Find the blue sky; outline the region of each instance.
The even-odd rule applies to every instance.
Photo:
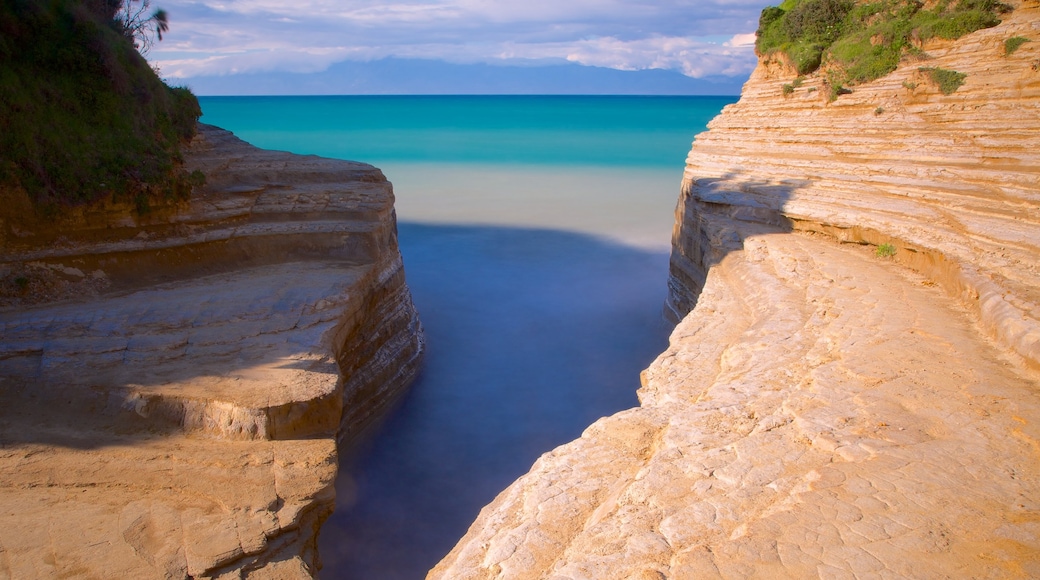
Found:
[[[221,1],[153,0],[153,6],[165,9],[170,15],[171,29],[147,56],[169,80],[191,86],[201,93],[392,92],[396,83],[403,92],[453,92],[451,86],[480,87],[482,77],[509,76],[512,70],[525,79],[538,79],[538,69],[561,70],[561,66],[581,67],[586,80],[580,92],[598,92],[596,79],[602,72],[604,92],[617,92],[619,70],[635,84],[652,77],[638,71],[655,71],[656,79],[670,77],[672,84],[695,92],[699,82],[727,83],[738,88],[754,66],[753,35],[764,0],[659,0],[655,2],[624,0],[414,0],[391,1],[339,0],[225,0]],[[429,77],[419,89],[407,78],[428,63]],[[368,75],[371,82],[351,85],[341,78],[345,74]],[[421,66],[401,66],[402,62]]]

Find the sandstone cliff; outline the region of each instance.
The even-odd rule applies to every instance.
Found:
[[[0,316],[0,443],[0,577],[307,577],[316,570],[316,532],[333,507],[337,436],[346,441],[400,392],[417,370],[423,346],[421,329],[405,283],[397,242],[391,186],[378,170],[368,165],[259,150],[214,127],[202,126],[186,157],[187,168],[204,172],[208,182],[188,201],[150,210],[114,202],[64,218],[60,224],[5,222],[0,271],[8,286]]]
[[[1025,1],[997,27],[924,47],[928,63],[905,63],[891,75],[829,102],[822,78],[810,76],[786,98],[782,87],[795,78],[783,64],[764,58],[736,104],[726,108],[696,140],[688,158],[674,235],[668,311],[680,321],[666,350],[644,374],[639,407],[596,422],[580,438],[539,458],[532,470],[499,495],[429,578],[456,578],[1037,577],[1040,573],[1040,324],[1040,7]],[[968,74],[958,92],[946,96],[929,83],[921,66],[940,67]],[[1003,41],[1018,35],[1031,40],[1011,56],[1003,55]],[[893,258],[877,255],[880,244],[892,245]]]

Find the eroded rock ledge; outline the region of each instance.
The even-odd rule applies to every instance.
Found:
[[[924,47],[932,65],[969,74],[959,91],[946,97],[918,77],[920,63],[907,63],[892,75],[827,104],[820,78],[810,78],[786,100],[781,86],[793,80],[776,63],[762,62],[736,105],[727,108],[696,141],[688,159],[674,240],[669,308],[680,320],[668,348],[644,374],[639,407],[595,422],[579,439],[542,456],[529,472],[496,498],[428,578],[922,578],[962,577],[1023,578],[1040,576],[1040,374],[1037,370],[1040,272],[1040,11],[1035,3],[1016,3],[1017,10],[1001,25],[949,43]],[[1003,39],[1018,35],[1030,38],[1030,50],[1003,57]],[[894,259],[874,255],[881,243],[894,245]]]
[[[187,156],[187,166],[205,172],[208,183],[187,202],[141,214],[128,205],[113,203],[67,219],[56,227],[6,225],[1,268],[40,279],[52,300],[33,300],[30,291],[0,311],[0,443],[0,574],[12,577],[307,577],[317,569],[316,532],[333,507],[337,438],[347,440],[388,405],[416,374],[423,349],[421,328],[407,289],[397,244],[392,188],[378,169],[362,164],[260,150],[219,129],[203,125]]]

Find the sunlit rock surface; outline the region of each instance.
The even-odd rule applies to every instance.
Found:
[[[963,87],[947,97],[921,77],[920,63],[905,63],[893,74],[828,104],[821,79],[812,77],[786,99],[781,86],[794,78],[774,63],[761,63],[737,104],[727,108],[695,142],[687,162],[674,239],[668,311],[680,319],[668,348],[644,374],[639,407],[599,420],[578,439],[542,456],[528,472],[490,503],[450,554],[430,573],[429,578],[946,578],[1027,578],[1040,576],[1040,326],[1040,7],[1024,2],[998,27],[925,48],[933,65],[968,73]],[[1018,35],[1032,40],[1008,58],[1003,55],[1003,39]],[[878,257],[879,244],[892,244],[896,256]]]
[[[208,182],[186,202],[144,213],[117,203],[71,218],[59,227],[5,227],[1,273],[29,280],[23,292],[8,293],[0,318],[0,475],[0,577],[32,577],[307,577],[317,570],[316,532],[333,508],[337,437],[347,440],[388,405],[416,373],[422,350],[422,332],[405,283],[397,241],[391,186],[378,170],[368,165],[259,150],[216,128],[203,126],[186,157],[188,168],[204,171]]]

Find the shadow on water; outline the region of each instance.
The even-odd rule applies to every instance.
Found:
[[[427,332],[428,349],[423,373],[396,410],[341,462],[337,511],[321,530],[320,545],[324,579],[419,579],[454,546],[484,505],[530,467],[539,455],[575,438],[594,420],[638,404],[639,373],[666,347],[670,327],[660,315],[666,289],[668,255],[619,245],[587,235],[536,229],[406,224],[398,227],[408,282]]]

